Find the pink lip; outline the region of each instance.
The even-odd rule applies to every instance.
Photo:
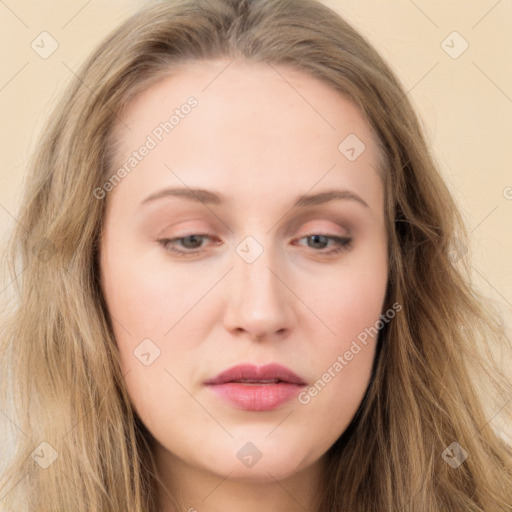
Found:
[[[204,382],[206,386],[215,392],[232,405],[240,409],[254,411],[267,411],[275,409],[292,399],[306,383],[291,370],[278,364],[270,364],[259,367],[254,365],[243,364],[232,367],[213,378]],[[235,382],[244,380],[252,382]],[[263,382],[274,380],[277,382]]]

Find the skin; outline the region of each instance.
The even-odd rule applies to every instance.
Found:
[[[136,412],[155,439],[155,455],[163,484],[159,491],[160,512],[172,512],[167,494],[179,497],[185,510],[211,511],[314,510],[324,455],[350,423],[368,386],[377,338],[372,338],[305,406],[295,398],[273,411],[258,412],[235,409],[203,385],[203,381],[236,364],[277,362],[293,370],[311,386],[347,351],[360,332],[376,323],[383,310],[388,275],[387,242],[384,218],[384,194],[379,171],[376,139],[367,121],[352,103],[328,85],[294,68],[256,63],[219,61],[191,62],[132,99],[122,115],[116,133],[120,144],[115,162],[121,166],[169,114],[193,95],[199,103],[103,200],[108,200],[101,246],[101,284],[112,320],[127,388]],[[221,206],[169,196],[140,205],[146,197],[167,187],[204,188],[227,196]],[[292,207],[298,197],[331,189],[348,189],[368,203],[368,207],[355,200],[336,200],[304,208]],[[337,147],[352,132],[367,146],[358,158],[350,162]],[[250,264],[235,250],[248,235],[255,239],[263,252]],[[236,453],[250,441],[263,456],[252,468],[242,464]],[[157,241],[193,235],[207,234],[194,245],[187,239],[173,243],[174,249],[198,253],[179,258]],[[154,345],[143,345],[153,356],[158,346],[160,356],[147,366],[133,354],[142,341],[149,338]],[[352,244],[337,254],[325,255],[338,246],[334,239],[310,239],[315,234],[352,238]]]

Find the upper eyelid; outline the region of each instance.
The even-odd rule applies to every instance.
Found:
[[[348,237],[352,236],[353,222],[346,222],[341,219],[330,219],[328,222],[337,226],[338,227],[311,227],[303,230],[304,232],[301,237],[314,235],[315,234],[322,234],[327,236],[344,237]],[[182,238],[193,235],[198,235],[216,237],[216,234],[210,234],[210,232],[218,232],[217,228],[201,230],[203,228],[192,228],[184,229],[183,234],[174,236],[172,238]],[[284,231],[277,231],[283,236],[288,237],[293,232],[297,231],[297,224],[293,222],[294,226],[289,227]],[[308,225],[308,224],[323,221],[319,219],[309,219],[300,223]],[[336,230],[342,230],[344,233],[337,233]],[[160,238],[171,238],[163,235]],[[227,229],[232,233],[234,232],[230,229]],[[222,228],[221,231],[225,231]],[[173,226],[168,226],[168,228]]]
[[[325,204],[321,209],[313,208],[313,210],[306,212],[301,212],[294,218],[290,218],[288,213],[280,226],[274,224],[269,226],[267,233],[273,230],[283,236],[288,236],[297,231],[298,226],[319,222],[327,222],[336,226],[335,228],[319,228],[330,230],[342,229],[348,235],[350,235],[351,227],[361,223],[365,224],[358,215],[351,211],[347,213],[329,209]],[[233,229],[217,215],[215,215],[216,219],[206,220],[206,224],[214,231],[220,231],[225,234],[233,234]],[[160,232],[163,233],[168,229],[176,226],[180,224],[196,221],[203,225],[205,218],[199,218],[187,219],[182,218],[166,225]],[[203,228],[197,229],[193,226],[188,234],[198,234]],[[345,233],[338,235],[345,236]],[[180,213],[177,217],[181,217]]]

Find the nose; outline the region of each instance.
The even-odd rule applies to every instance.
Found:
[[[260,341],[282,339],[290,334],[294,321],[293,300],[294,296],[290,289],[290,284],[286,282],[285,272],[278,267],[271,257],[271,251],[265,249],[256,260],[249,263],[237,254],[234,255],[234,268],[230,273],[227,303],[224,319],[225,328],[236,337],[247,336],[253,340]]]

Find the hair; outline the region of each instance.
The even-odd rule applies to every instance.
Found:
[[[88,58],[51,115],[30,162],[17,224],[10,235],[6,260],[15,295],[13,307],[5,308],[0,341],[1,383],[2,405],[11,399],[16,407],[15,449],[0,482],[0,507],[10,512],[114,511],[157,512],[155,489],[159,480],[152,452],[151,437],[133,409],[125,389],[112,324],[100,287],[99,248],[107,200],[96,199],[94,192],[112,171],[116,141],[113,135],[123,109],[134,96],[175,71],[185,62],[220,58],[291,66],[319,79],[352,100],[376,133],[382,152],[389,268],[385,309],[398,302],[403,308],[381,331],[369,386],[353,421],[327,453],[318,512],[423,511],[508,512],[512,511],[512,448],[493,423],[484,394],[508,415],[512,384],[495,356],[497,350],[511,350],[506,328],[495,305],[472,285],[468,234],[458,207],[440,174],[416,114],[399,80],[369,43],[336,13],[316,0],[171,0],[146,4],[108,36]],[[467,459],[455,469],[443,459],[444,450],[456,441],[467,454]],[[59,458],[46,469],[36,462],[41,449]]]

